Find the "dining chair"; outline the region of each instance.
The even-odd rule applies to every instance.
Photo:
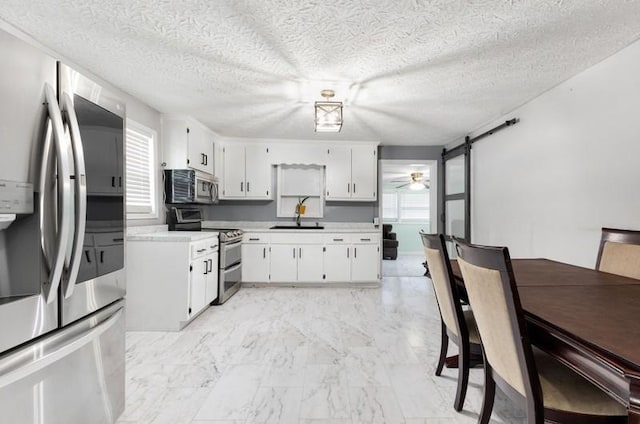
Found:
[[[610,273],[632,278],[640,279],[640,231],[627,230],[607,228],[602,228],[602,233],[596,265],[597,270]]]
[[[528,423],[542,423],[546,421],[554,423],[627,423],[627,412],[625,408],[584,378],[540,350],[532,348],[527,333],[524,316],[507,247],[477,246],[455,239],[458,259],[468,297],[476,319],[484,357],[485,378],[484,399],[478,422],[482,424],[489,423],[493,406],[496,384],[508,397],[525,402]]]
[[[463,310],[453,276],[443,234],[427,234],[421,231],[420,232],[427,263],[433,285],[441,319],[441,348],[435,374],[440,377],[445,362],[448,348],[449,340],[453,341],[459,348],[458,364],[458,378],[454,409],[458,411],[462,410],[466,394],[472,353],[481,354],[480,341],[472,312],[468,310]]]

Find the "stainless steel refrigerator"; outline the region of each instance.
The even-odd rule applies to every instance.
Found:
[[[85,424],[113,423],[124,409],[124,306],[125,284],[124,261],[125,202],[124,189],[124,135],[125,105],[107,90],[11,34],[0,31],[0,224],[0,423]]]

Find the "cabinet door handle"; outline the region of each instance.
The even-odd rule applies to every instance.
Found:
[[[295,249],[296,248],[291,249],[293,250],[293,258],[295,259],[296,258]]]
[[[100,262],[103,263],[104,263],[104,251],[103,249],[100,253]]]
[[[299,258],[302,258],[302,250],[303,249],[299,248]]]
[[[85,250],[85,254],[87,261],[90,265],[91,262],[91,259],[89,254],[89,250]]]
[[[205,154],[204,157],[204,165],[208,165],[208,155]]]
[[[209,264],[209,272],[212,272],[213,271],[212,266],[212,259],[210,259],[208,260]]]
[[[356,185],[357,184],[353,183],[353,192],[355,195],[356,191]]]
[[[266,248],[267,247],[263,248],[263,258],[266,259]]]
[[[208,260],[204,260],[205,268],[204,273],[205,275],[208,274]]]
[[[247,182],[246,185],[247,190],[245,191],[249,192],[250,190],[250,182]]]
[[[350,193],[350,183],[347,184],[348,189],[348,193]]]
[[[122,185],[122,176],[120,176],[119,179],[119,186],[121,189]]]
[[[112,176],[111,179],[111,183],[112,187],[116,187],[115,182],[115,176]]]
[[[201,165],[204,165],[205,163],[205,156],[202,152],[201,154]]]
[[[347,248],[347,258],[349,258],[349,250],[351,249]]]
[[[354,259],[357,258],[357,249],[358,248],[354,247]]]
[[[240,191],[243,192],[244,183],[242,181],[240,184]]]

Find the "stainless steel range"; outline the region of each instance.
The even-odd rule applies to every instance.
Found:
[[[213,304],[222,304],[240,289],[242,277],[241,266],[241,248],[243,235],[243,231],[239,229],[207,229],[202,231],[219,231],[219,264],[218,285],[219,283],[218,297]]]
[[[202,213],[200,209],[196,208],[180,208],[172,207],[167,216],[167,222],[171,231],[217,231],[219,234],[219,243],[218,296],[216,300],[212,303],[218,305],[225,302],[240,289],[242,277],[241,268],[241,248],[243,235],[243,231],[239,229],[217,228],[202,228]]]

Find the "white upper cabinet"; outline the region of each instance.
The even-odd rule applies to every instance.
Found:
[[[222,149],[223,155],[223,188],[220,198],[225,199],[272,199],[271,178],[271,164],[269,160],[269,147],[260,144],[226,143]]]
[[[220,198],[232,198],[245,197],[245,150],[244,145],[228,144],[223,147],[223,188]]]
[[[377,148],[369,146],[355,146],[351,148],[351,179],[352,185],[351,200],[376,200],[377,182]]]
[[[200,171],[207,174],[214,175],[214,133],[197,121],[187,118],[163,117],[162,122],[163,151],[164,151],[163,159],[168,169],[192,169]]]
[[[231,139],[219,143],[216,151],[218,155],[217,167],[222,169],[220,199],[273,200],[272,175],[272,166],[309,167],[321,167],[326,166],[324,174],[324,196],[317,196],[316,200],[311,200],[309,206],[314,202],[333,201],[375,201],[377,197],[377,143],[373,142],[340,145],[317,142],[310,142],[306,144],[287,142],[268,142],[236,140]]]
[[[333,146],[327,149],[326,194],[326,200],[367,201],[376,201],[377,173],[377,146],[368,145],[362,146]]]
[[[269,159],[269,150],[267,146],[263,145],[247,145],[245,148],[245,159],[246,197],[251,198],[255,198],[268,199],[272,198],[271,191],[271,165]]]
[[[326,150],[327,157],[326,174],[326,200],[351,200],[351,147],[342,147],[332,146]]]

